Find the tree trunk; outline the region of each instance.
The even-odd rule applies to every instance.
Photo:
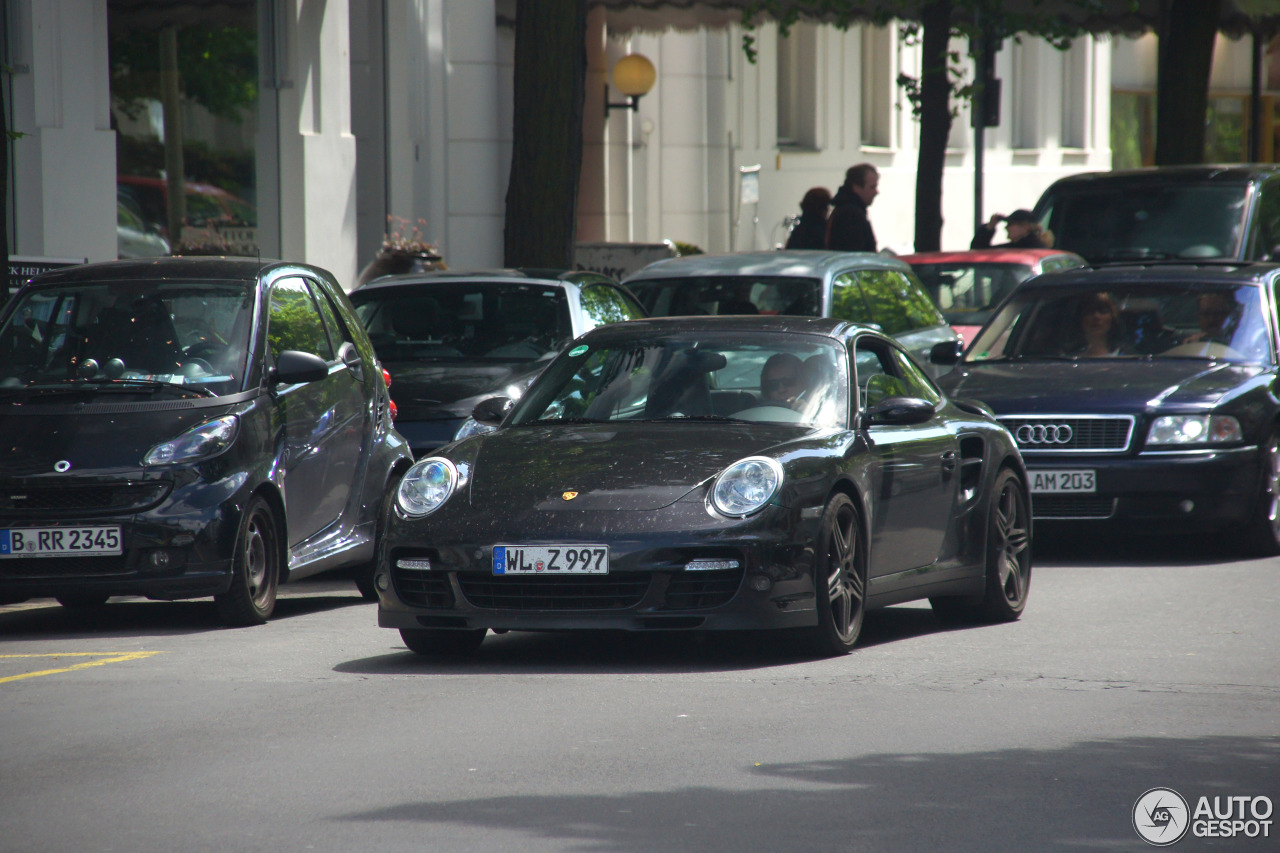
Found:
[[[504,240],[504,264],[509,267],[572,268],[577,202],[582,156],[582,128],[586,66],[586,0],[518,0],[514,63],[514,112],[512,158],[507,195]]]
[[[1209,79],[1220,9],[1220,0],[1166,0],[1162,5],[1158,37],[1155,164],[1160,166],[1203,163]]]
[[[7,105],[6,100],[7,72],[0,69],[0,256],[6,260],[6,272],[0,295],[0,310],[7,303],[9,296],[8,273],[8,260],[10,253],[8,238],[7,202],[8,194],[7,182],[10,158],[10,141],[7,123]]]
[[[939,251],[943,223],[942,210],[942,195],[946,148],[952,121],[950,106],[950,85],[947,77],[948,49],[951,26],[951,0],[937,0],[926,5],[921,10],[922,36],[922,72],[920,84],[921,114],[921,133],[916,182],[915,251]]]

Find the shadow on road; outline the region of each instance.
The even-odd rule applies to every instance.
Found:
[[[181,635],[233,629],[221,623],[212,598],[166,602],[126,596],[111,598],[105,606],[86,608],[65,608],[52,599],[36,599],[21,604],[0,607],[0,635],[5,641],[75,639],[88,637]],[[327,579],[307,580],[281,586],[272,622],[365,603],[349,581]]]
[[[767,787],[698,787],[619,794],[531,794],[484,798],[460,797],[450,801],[414,801],[337,816],[336,821],[413,823],[423,838],[431,837],[433,825],[442,836],[491,837],[492,832],[543,840],[559,849],[614,851],[873,850],[1021,851],[1138,850],[1146,847],[1133,828],[1132,806],[1143,793],[1154,787],[1172,787],[1195,809],[1199,796],[1275,796],[1275,768],[1280,759],[1280,737],[1132,738],[1081,741],[1058,747],[970,752],[890,753],[815,762],[753,765],[750,755],[726,753],[727,772],[748,774]],[[1273,824],[1270,839],[1201,840],[1188,833],[1181,846],[1190,849],[1271,849],[1276,833]]]
[[[1079,530],[1040,522],[1034,529],[1034,564],[1039,566],[1073,564],[1086,564],[1096,566],[1136,565],[1140,566],[1177,565],[1212,565],[1229,563],[1248,558],[1237,552],[1239,534],[1227,533],[1211,536],[1177,535],[1142,535],[1133,531]]]

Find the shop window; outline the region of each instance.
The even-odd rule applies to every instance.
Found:
[[[1111,138],[1113,169],[1155,165],[1155,93],[1151,91],[1135,91],[1113,90],[1111,109]],[[1223,94],[1211,93],[1208,100],[1206,116],[1205,163],[1245,162],[1249,160],[1250,111],[1248,94]],[[1263,123],[1257,162],[1275,163],[1280,131],[1280,102],[1274,92],[1261,95],[1261,115]]]
[[[816,120],[818,92],[817,73],[817,28],[811,24],[797,24],[792,26],[786,35],[779,33],[777,44],[777,138],[779,147],[817,148]]]
[[[175,4],[166,0],[107,0],[112,126],[117,133],[118,205],[141,220],[147,240],[138,240],[136,223],[130,222],[130,234],[120,231],[120,254],[225,254],[255,256],[260,254],[258,224],[259,44],[259,14],[256,3]],[[181,175],[181,192],[169,191],[172,176]]]

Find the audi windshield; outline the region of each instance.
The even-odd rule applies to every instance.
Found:
[[[1251,287],[1167,285],[1111,286],[1093,287],[1025,287],[1001,307],[965,354],[966,363],[1013,359],[1077,360],[1081,359],[1198,359],[1246,363],[1272,362],[1272,351],[1259,289]]]

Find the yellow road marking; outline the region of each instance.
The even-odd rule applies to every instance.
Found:
[[[107,664],[142,659],[162,653],[157,651],[142,651],[140,652],[57,653],[0,655],[0,659],[33,658],[95,657],[102,658],[60,668],[43,670],[4,677],[0,677],[0,683],[4,683],[29,678],[68,672]]]

